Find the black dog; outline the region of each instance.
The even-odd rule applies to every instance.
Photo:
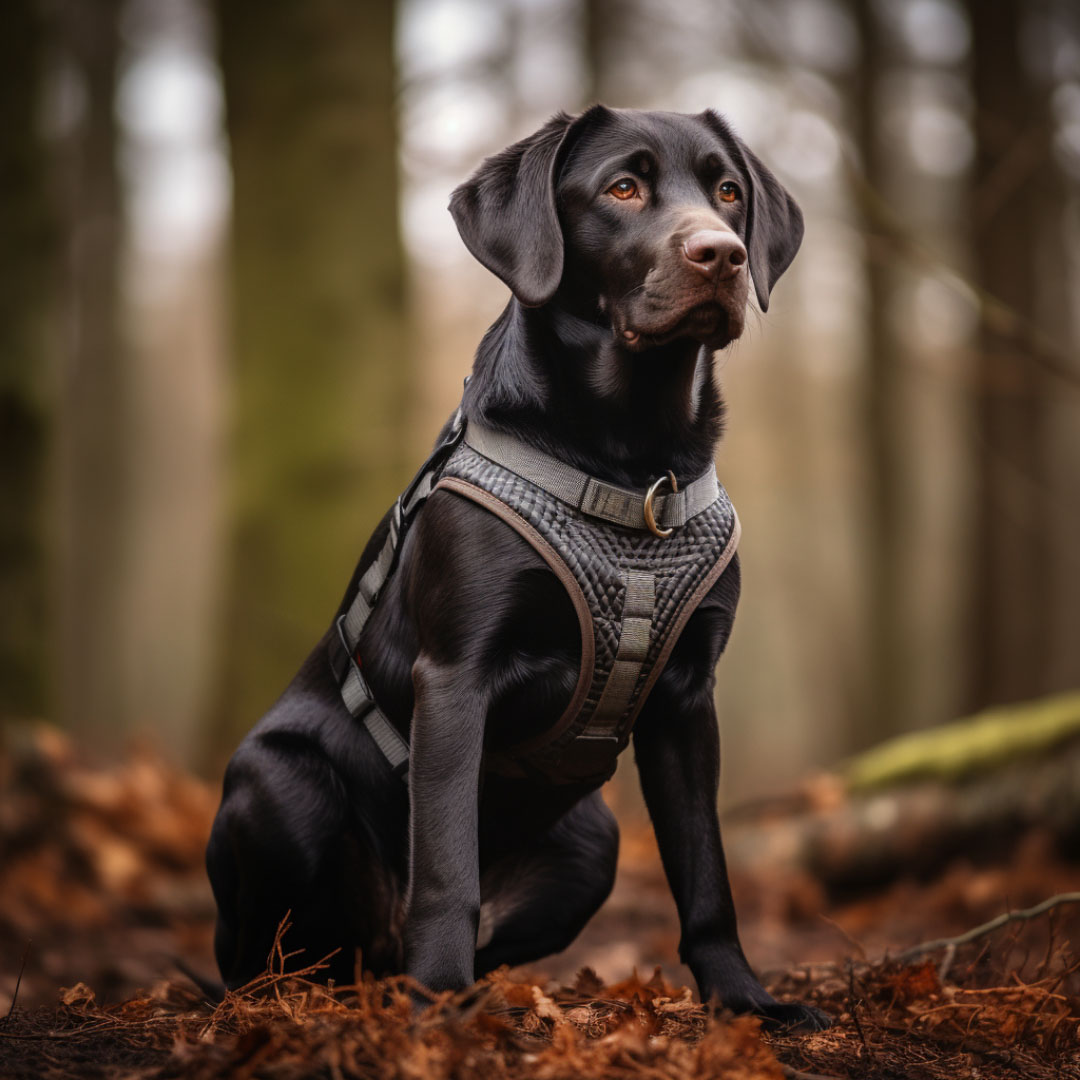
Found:
[[[339,948],[326,975],[351,982],[356,954],[375,973],[407,972],[434,989],[462,988],[497,965],[530,962],[568,946],[612,889],[618,829],[596,789],[614,767],[614,750],[592,779],[543,771],[522,760],[515,777],[492,764],[553,726],[575,694],[585,641],[568,590],[533,545],[482,505],[436,489],[405,536],[396,565],[358,644],[364,674],[378,706],[412,746],[407,784],[396,774],[366,729],[348,713],[326,655],[332,627],[279,700],[248,735],[229,765],[206,860],[219,910],[215,951],[227,986],[237,987],[263,970],[279,919],[292,911],[291,943],[312,959]],[[711,356],[742,333],[751,274],[760,307],[800,246],[802,214],[775,178],[717,116],[617,111],[598,106],[575,118],[559,114],[532,136],[489,159],[452,195],[451,212],[470,251],[509,286],[514,297],[480,344],[461,410],[468,424],[503,433],[607,483],[639,491],[668,473],[691,479],[711,470],[724,407],[712,373]],[[719,740],[713,700],[714,669],[732,626],[740,588],[738,558],[731,560],[685,623],[635,722],[633,738],[641,782],[681,921],[680,955],[695,974],[702,998],[779,1023],[822,1028],[829,1020],[811,1006],[777,1003],[759,984],[740,949],[718,822]],[[371,537],[338,614],[342,614],[387,536],[389,514]]]

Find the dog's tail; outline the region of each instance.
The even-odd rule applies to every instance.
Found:
[[[216,1005],[224,1000],[226,993],[225,985],[220,981],[207,976],[191,967],[183,958],[173,955],[170,959],[177,969],[193,983],[197,986],[209,1002]]]

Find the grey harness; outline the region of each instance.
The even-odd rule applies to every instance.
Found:
[[[630,491],[593,478],[505,434],[464,423],[459,410],[446,437],[395,506],[384,547],[360,580],[357,595],[331,635],[330,657],[346,706],[366,727],[392,766],[403,775],[407,772],[409,745],[377,707],[355,660],[357,643],[382,587],[392,571],[402,535],[432,490],[445,490],[469,499],[501,518],[533,546],[563,583],[577,612],[581,633],[581,663],[574,693],[562,716],[545,734],[486,759],[486,768],[510,775],[542,775],[555,782],[604,779],[613,772],[617,754],[626,746],[634,723],[689,617],[732,559],[740,536],[737,515],[712,468],[681,490],[658,494],[659,482],[645,493]]]

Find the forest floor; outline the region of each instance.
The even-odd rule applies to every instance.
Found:
[[[898,880],[878,892],[839,899],[794,866],[777,865],[734,874],[745,949],[775,995],[814,1002],[836,1019],[831,1030],[807,1035],[762,1032],[756,1020],[710,1015],[692,999],[690,974],[678,963],[676,915],[646,823],[624,829],[618,879],[612,897],[571,949],[533,968],[499,972],[466,996],[441,998],[415,1018],[404,981],[368,982],[330,992],[308,980],[315,958],[290,954],[287,932],[263,979],[214,1006],[176,963],[212,977],[212,903],[201,860],[217,792],[142,752],[109,769],[85,768],[60,736],[40,728],[10,738],[0,758],[0,1078],[333,1078],[619,1078],[760,1080],[785,1077],[917,1078],[1080,1077],[1080,950],[1080,905],[1062,903],[1038,918],[1011,922],[956,949],[936,949],[905,964],[886,958],[923,941],[960,934],[998,915],[1080,888],[1080,866],[1059,859],[1046,837],[1031,832],[983,866],[956,860],[930,881]]]

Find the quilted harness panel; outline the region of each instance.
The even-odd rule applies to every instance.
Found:
[[[602,521],[559,499],[463,442],[446,462],[437,485],[492,508],[490,496],[528,526],[517,529],[535,546],[538,533],[570,573],[559,575],[566,587],[578,589],[592,619],[593,649],[583,648],[583,656],[593,653],[592,670],[580,672],[585,689],[547,734],[488,761],[496,771],[538,773],[557,782],[604,779],[614,771],[616,756],[628,743],[633,723],[690,614],[732,558],[738,541],[738,521],[733,507],[722,486],[717,499],[666,537]],[[498,515],[515,524],[504,510]]]

